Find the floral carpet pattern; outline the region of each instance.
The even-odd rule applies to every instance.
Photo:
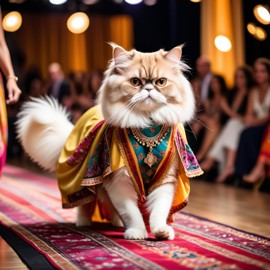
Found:
[[[78,228],[74,225],[75,215],[74,209],[65,210],[61,208],[60,195],[56,181],[18,168],[7,166],[0,182],[0,224],[32,246],[35,250],[44,255],[54,269],[127,269],[131,270],[140,269],[154,270],[169,269],[196,269],[200,270],[213,269],[248,269],[252,270],[261,269],[270,269],[270,240],[265,238],[242,231],[208,220],[181,212],[177,213],[174,225],[176,234],[175,241],[157,241],[150,235],[149,239],[132,241],[123,239],[123,229],[115,228],[108,224],[95,224],[90,228]]]

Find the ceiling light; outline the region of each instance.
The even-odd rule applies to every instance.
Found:
[[[257,20],[263,24],[268,25],[266,24],[270,24],[270,14],[269,10],[264,6],[262,5],[258,5],[254,7],[253,11],[255,16]]]
[[[83,0],[83,3],[87,5],[91,5],[95,4],[100,0]]]
[[[255,24],[251,23],[248,23],[247,28],[248,32],[253,35],[256,33],[256,28]]]
[[[66,0],[49,0],[50,3],[56,5],[60,5],[68,1]]]
[[[254,35],[255,37],[256,38],[261,41],[265,40],[267,36],[267,34],[265,30],[260,27],[256,27],[256,31]]]
[[[133,5],[141,3],[143,0],[125,0],[125,2],[127,2],[129,4]]]
[[[85,13],[81,12],[76,12],[69,17],[67,21],[67,26],[70,32],[77,34],[83,33],[89,27],[90,21],[88,17]]]
[[[14,32],[18,30],[21,26],[22,22],[22,17],[20,13],[16,11],[15,11],[8,13],[3,19],[3,29],[6,31],[10,32]]]
[[[192,2],[196,3],[201,2],[201,0],[189,0]]]
[[[144,4],[150,6],[152,6],[156,4],[157,2],[157,0],[144,0]]]
[[[217,49],[222,52],[226,52],[230,51],[232,46],[231,42],[229,38],[223,35],[220,35],[216,36],[216,37],[214,42]]]

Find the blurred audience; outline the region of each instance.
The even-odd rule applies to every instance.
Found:
[[[225,113],[229,118],[218,137],[216,139],[214,144],[210,150],[206,158],[201,165],[204,171],[208,171],[217,165],[219,166],[219,170],[220,174],[216,181],[220,183],[224,182],[228,177],[234,173],[234,167],[236,152],[240,135],[245,126],[244,125],[244,117],[246,112],[247,106],[248,96],[250,89],[253,84],[252,75],[252,68],[245,66],[238,68],[235,73],[234,81],[234,85],[232,90],[228,91],[226,97],[222,99],[221,105]]]
[[[255,166],[254,166],[249,174],[243,176],[243,181],[252,185],[254,189],[258,190],[265,179],[265,178],[270,176],[270,129],[270,125],[268,125],[266,130],[264,136],[260,149],[258,157]]]
[[[203,110],[197,114],[198,119],[191,124],[193,131],[196,137],[203,128],[204,130],[204,134],[197,153],[196,154],[198,160],[202,161],[205,157],[220,131],[224,118],[225,102],[225,98],[227,93],[227,89],[226,84],[224,79],[221,75],[213,74],[210,83],[209,91],[208,95],[208,99],[204,100],[202,103]]]
[[[210,84],[212,77],[211,67],[211,63],[209,59],[205,56],[200,56],[196,61],[196,76],[194,80],[195,80],[199,87],[198,86],[199,94],[198,92],[199,97],[202,102],[206,101],[208,98]]]
[[[71,118],[73,118],[73,122],[88,109],[95,105],[97,92],[101,84],[102,78],[102,72],[97,71],[93,71],[88,74],[83,72],[71,72],[69,76],[70,83],[71,87],[72,98],[71,113],[75,116]]]
[[[71,96],[71,89],[69,82],[65,78],[64,73],[59,63],[54,62],[49,65],[48,70],[48,77],[47,94],[52,96],[56,98],[59,102],[61,104],[65,106],[66,107],[70,108],[72,103]]]
[[[29,68],[24,76],[24,92],[23,98],[24,100],[28,100],[31,97],[35,97],[44,96],[46,93],[46,91],[43,79],[42,78],[40,70],[36,67],[33,67]]]
[[[269,122],[270,118],[270,60],[265,58],[258,58],[254,63],[254,77],[256,85],[249,95],[249,98],[247,112],[244,122],[246,129],[242,132],[239,143],[236,160],[236,175],[241,178],[245,175],[250,173],[256,162],[264,132]]]

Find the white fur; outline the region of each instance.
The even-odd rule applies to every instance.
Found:
[[[131,179],[127,172],[126,168],[122,168],[115,173],[104,183],[104,187],[107,192],[110,199],[123,222],[125,227],[125,239],[146,239],[148,236],[142,215],[137,204],[138,197]],[[149,222],[152,234],[158,239],[167,239],[171,240],[174,239],[174,231],[172,227],[167,224],[167,220],[174,196],[174,192],[175,188],[177,171],[179,167],[179,159],[176,159],[174,163],[166,176],[163,184],[153,190],[147,197],[147,208],[150,214]]]
[[[105,78],[99,92],[99,102],[101,105],[103,115],[107,123],[113,126],[124,128],[128,128],[132,127],[141,128],[149,127],[152,123],[172,125],[183,124],[189,121],[193,118],[195,109],[195,101],[192,88],[189,82],[182,73],[188,67],[179,59],[170,59],[172,66],[169,73],[164,76],[169,78],[172,76],[176,77],[174,86],[168,79],[168,83],[173,87],[167,97],[155,89],[152,83],[146,83],[142,89],[128,100],[126,104],[119,100],[120,98],[127,97],[131,92],[127,90],[131,87],[125,76],[123,77],[124,69],[131,65],[130,60],[123,51],[115,61],[112,61],[108,69],[105,74]],[[114,68],[118,68],[120,64],[120,75],[113,73]],[[177,102],[172,103],[168,101],[169,96]],[[138,76],[135,71],[130,77]],[[125,54],[126,60],[123,64],[122,59]]]
[[[168,104],[165,96],[155,90],[148,91],[144,90],[133,96],[128,106],[120,103],[109,104],[108,100],[104,98],[102,101],[103,114],[104,114],[108,123],[114,126],[119,126],[122,128],[127,128],[131,127],[144,128],[150,126],[153,121],[158,124],[176,125],[180,123],[185,123],[191,120],[193,117],[195,109],[195,104],[193,92],[191,85],[185,77],[181,75],[180,79],[181,85],[181,94],[179,100],[181,97],[181,105],[175,104]],[[139,103],[151,97],[154,101],[144,104]],[[144,107],[152,109],[148,111],[142,110]],[[140,108],[136,110],[136,103],[138,107]]]
[[[18,119],[16,123],[16,126],[18,137],[24,149],[29,156],[43,168],[50,171],[55,171],[58,158],[68,136],[73,128],[73,124],[68,119],[69,116],[65,108],[60,105],[53,97],[46,97],[44,98],[31,98],[31,100],[24,103],[21,110],[18,115]]]

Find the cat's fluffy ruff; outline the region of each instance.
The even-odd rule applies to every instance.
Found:
[[[140,53],[134,50],[127,52],[121,46],[113,45],[113,59],[110,64],[99,92],[99,102],[101,106],[105,123],[118,128],[136,127],[140,128],[148,126],[154,122],[158,124],[176,125],[188,121],[192,118],[194,110],[194,99],[191,87],[183,74],[185,66],[181,61],[181,47],[177,47],[168,52],[161,50],[155,53]],[[42,166],[50,170],[54,170],[61,149],[62,153],[58,167],[58,182],[64,204],[70,203],[68,196],[80,190],[86,162],[77,167],[75,171],[73,165],[67,162],[71,155],[66,150],[71,142],[67,138],[73,127],[67,119],[65,112],[49,99],[37,99],[26,103],[19,114],[18,127],[19,138],[29,155]],[[147,238],[147,233],[141,212],[138,203],[138,199],[141,194],[135,189],[134,180],[127,172],[128,167],[119,167],[97,185],[97,199],[102,199],[100,195],[106,191],[112,204],[109,219],[119,225],[123,222],[125,226],[125,239],[142,239]],[[174,231],[167,223],[172,205],[179,207],[185,204],[189,189],[189,183],[185,174],[180,171],[179,156],[174,156],[168,166],[165,174],[161,176],[162,180],[147,196],[145,204],[148,210],[151,233],[158,239],[174,239]],[[90,225],[93,209],[90,200],[88,204],[79,206],[77,225],[81,226]],[[97,119],[99,124],[103,117],[92,109],[81,118],[78,125],[73,129],[74,135],[82,140],[76,127],[82,129],[86,126],[91,130],[92,126],[88,126],[88,119]],[[137,86],[135,82],[131,83],[131,78],[138,78],[142,82]],[[183,201],[173,202],[178,197],[180,189]],[[161,82],[157,83],[160,78],[165,78],[165,86]],[[76,173],[76,179],[70,174],[69,170]],[[105,195],[102,205],[108,203]],[[116,212],[120,215],[121,220],[117,217]],[[80,201],[77,203],[70,206],[79,205]]]
[[[52,172],[56,170],[56,165],[61,151],[64,146],[66,140],[73,128],[73,124],[68,119],[69,115],[65,109],[53,98],[46,97],[44,98],[31,98],[31,100],[24,103],[18,115],[18,120],[16,123],[17,135],[24,149],[31,159],[37,163],[43,168]]]
[[[99,92],[99,101],[101,104],[104,117],[109,124],[124,128],[133,127],[142,128],[150,126],[152,121],[158,124],[163,124],[176,125],[180,123],[184,123],[191,120],[194,114],[195,106],[193,91],[190,84],[183,74],[187,67],[181,60],[182,48],[181,46],[175,48],[168,52],[162,50],[152,53],[142,53],[135,50],[126,52],[122,47],[112,44],[114,48],[113,58],[106,72],[104,81]],[[138,87],[134,87],[130,85],[130,78],[137,77],[142,81],[142,85]],[[166,86],[162,87],[155,86],[155,80],[161,78],[166,78],[167,82]]]

